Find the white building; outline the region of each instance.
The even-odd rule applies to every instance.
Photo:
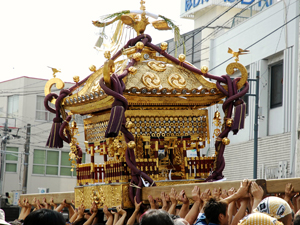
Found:
[[[231,62],[235,62],[227,52],[228,46],[236,52],[240,48],[250,50],[250,54],[240,56],[240,62],[247,67],[249,78],[256,79],[257,70],[260,74],[259,89],[258,155],[258,178],[285,177],[296,177],[300,175],[300,162],[299,133],[300,129],[299,118],[300,113],[299,102],[299,6],[299,0],[264,1],[258,2],[244,0],[233,9],[226,13],[202,32],[202,39],[214,30],[220,29],[209,37],[210,41],[201,42],[201,49],[206,49],[201,52],[200,65],[209,65],[210,73],[217,75],[226,74],[226,66]],[[224,176],[229,180],[234,180],[253,177],[254,116],[255,98],[249,96],[248,104],[249,110],[246,118],[245,129],[240,131],[237,136],[230,135],[231,144],[225,148],[225,165]],[[204,1],[190,0],[182,0],[181,16],[194,20],[195,29],[203,26],[226,10],[238,1],[228,1],[208,0]],[[255,95],[255,82],[250,82],[250,93]],[[244,7],[249,7],[244,13],[241,21],[241,14],[234,15]],[[224,27],[218,28],[224,24],[233,24],[228,29]],[[211,112],[210,118],[213,118],[215,107]],[[258,11],[259,4],[266,6]],[[209,148],[214,150],[213,141]],[[244,3],[252,2],[253,6]],[[220,104],[219,111],[223,111]],[[210,150],[210,155],[215,151]],[[216,128],[212,126],[211,131]]]
[[[27,193],[38,193],[40,188],[49,188],[49,192],[73,191],[76,184],[76,172],[71,172],[71,163],[69,160],[69,145],[65,143],[63,149],[52,149],[45,147],[50,131],[52,124],[52,120],[55,115],[45,110],[44,105],[44,88],[47,80],[27,77],[22,77],[6,81],[0,83],[0,113],[1,139],[3,145],[4,128],[6,117],[8,122],[8,128],[13,128],[8,133],[9,139],[5,150],[2,144],[1,153],[5,153],[3,171],[4,171],[3,182],[3,193],[16,191],[21,192],[22,188],[25,153],[24,147],[26,136],[27,124],[31,124],[28,170]],[[80,134],[77,138],[83,150],[84,148],[83,127],[82,118],[76,118]],[[65,88],[73,86],[73,83],[65,83]]]

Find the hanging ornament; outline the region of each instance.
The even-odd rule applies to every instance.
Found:
[[[76,160],[78,159],[77,145],[79,144],[75,135],[79,135],[78,129],[77,125],[75,121],[72,121],[72,124],[70,130],[71,139],[70,148],[69,157],[69,161],[71,161],[71,170],[73,173],[76,164]]]
[[[221,128],[221,116],[219,110],[218,112],[218,107],[217,105],[217,110],[214,115],[213,122],[213,123],[216,127],[216,128],[213,133],[213,138],[216,137],[218,137],[221,131],[219,128],[220,126]]]

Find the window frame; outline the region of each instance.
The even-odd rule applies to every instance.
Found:
[[[14,118],[18,117],[19,111],[19,95],[10,95],[8,96],[7,97],[7,108],[6,112],[7,110],[6,116],[9,118]],[[17,103],[17,110],[15,113],[14,108],[14,103],[16,96],[18,100]],[[13,98],[12,105],[12,111],[10,114],[9,110],[10,112],[9,101],[10,103],[9,99],[12,98]]]
[[[36,95],[36,100],[35,115],[35,121],[45,121],[51,122],[55,116],[55,113],[54,115],[53,113],[53,118],[49,118],[52,116],[50,116],[52,113],[47,110],[44,106],[43,104],[43,108],[42,106],[43,110],[39,109],[37,109],[38,107],[38,98],[41,97],[44,99],[45,99],[45,96],[40,95]],[[41,119],[37,118],[38,112],[45,113],[48,115],[46,117],[48,118],[45,120],[46,119]],[[54,105],[51,106],[54,107]],[[51,102],[50,104],[52,104]]]
[[[19,170],[18,166],[19,156],[18,157],[19,151],[19,147],[10,146],[6,146],[5,164],[5,168],[4,172],[7,173],[18,173],[18,168]],[[16,164],[16,171],[7,171],[7,166],[8,162],[10,164]],[[7,160],[7,154],[17,154],[18,155],[14,157],[16,157],[16,160]],[[13,152],[15,151],[11,151],[7,149],[9,148],[15,148],[18,150],[14,153]],[[10,153],[7,153],[8,152]]]
[[[40,164],[34,163],[34,156],[33,156],[32,171],[32,175],[37,176],[56,177],[75,178],[77,177],[76,173],[76,169],[74,167],[74,170],[69,177],[69,175],[61,175],[61,169],[63,168],[67,168],[71,169],[72,168],[70,164],[70,166],[62,165],[62,154],[69,154],[69,152],[67,151],[63,151],[51,149],[52,150],[48,149],[36,148],[33,150],[33,154],[35,150],[40,150],[45,151],[45,159],[44,157],[45,164]],[[55,167],[56,165],[47,164],[47,153],[50,152],[58,152],[58,162],[57,166],[58,170],[57,175],[49,174],[47,174],[47,167]],[[34,169],[33,168],[35,166],[43,166],[44,168],[44,173],[34,173]],[[83,153],[83,158],[86,159],[86,153]]]
[[[278,61],[269,65],[268,65],[270,77],[269,84],[270,82],[269,95],[269,109],[275,109],[283,106],[283,82],[282,84],[284,73],[284,62],[285,61],[282,60]],[[282,71],[281,84],[281,101],[280,103],[272,104],[273,95],[272,94],[272,68],[276,67],[277,66],[282,66]]]

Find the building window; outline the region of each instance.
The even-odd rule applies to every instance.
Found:
[[[271,85],[270,90],[271,88],[270,95],[270,109],[282,106],[283,92],[283,62],[279,63],[270,67],[271,79]]]
[[[74,167],[73,172],[71,171],[72,167],[72,163],[69,159],[69,152],[61,152],[61,156],[60,171],[60,175],[63,176],[76,176],[76,171]],[[82,163],[86,162],[85,161],[85,154],[83,154]]]
[[[7,116],[10,118],[14,118],[18,116],[19,99],[19,96],[17,95],[11,95],[13,96],[8,96],[7,114]]]
[[[88,118],[89,117],[85,115],[83,116],[76,114],[75,114],[72,116],[74,121],[75,121],[77,125],[84,125],[84,119]]]
[[[16,147],[6,147],[5,166],[5,171],[8,172],[17,172],[18,156],[18,148]]]
[[[246,105],[246,116],[248,116],[249,112],[249,96],[248,96],[250,88],[249,88],[248,92],[242,97],[243,100]],[[242,87],[239,92],[243,90],[245,88],[243,87]],[[248,76],[249,78],[249,73]]]
[[[52,150],[47,150],[35,149],[34,151],[33,162],[33,174],[43,175],[62,176],[76,176],[76,169],[72,173],[71,168],[71,161],[69,161],[69,152],[58,151]],[[83,154],[83,158],[82,162],[85,162],[85,154]]]
[[[55,116],[55,114],[51,113],[45,109],[44,104],[44,96],[37,96],[36,107],[36,120],[52,121]],[[49,106],[53,108],[55,108],[54,104],[50,103],[49,102]]]

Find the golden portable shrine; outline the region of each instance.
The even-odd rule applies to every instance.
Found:
[[[47,146],[53,148],[61,148],[64,141],[70,145],[70,158],[76,167],[77,177],[77,185],[75,189],[75,202],[77,208],[82,202],[88,208],[94,200],[100,209],[105,205],[109,207],[120,205],[124,208],[133,207],[132,203],[135,196],[140,203],[142,187],[159,186],[219,180],[223,178],[222,172],[225,165],[223,154],[225,147],[230,141],[227,137],[230,131],[237,133],[243,126],[245,114],[245,105],[241,97],[248,91],[247,72],[244,66],[238,63],[238,56],[246,51],[235,52],[236,62],[231,63],[227,66],[226,75],[216,76],[208,73],[208,69],[205,65],[200,70],[185,60],[185,54],[180,54],[177,59],[167,53],[167,43],[162,43],[159,47],[153,44],[150,36],[144,33],[150,17],[161,18],[151,23],[158,30],[173,29],[176,42],[180,42],[179,28],[170,20],[160,15],[155,15],[145,11],[144,1],[141,1],[141,10],[125,11],[107,16],[101,21],[93,21],[93,25],[102,29],[97,44],[98,48],[104,45],[111,50],[105,52],[106,61],[102,67],[90,66],[92,73],[80,82],[79,77],[74,77],[75,85],[68,89],[63,89],[64,84],[60,79],[55,77],[47,82],[45,89],[45,107],[51,112],[56,114],[48,141]],[[201,156],[200,152],[210,140],[208,110],[205,108],[222,102],[225,116],[221,130],[215,130],[216,139],[214,156]],[[73,114],[88,115],[84,122],[85,150],[90,156],[90,163],[81,163],[82,151],[75,136],[78,131],[75,121],[71,122]],[[104,43],[104,27],[118,23],[110,45]],[[125,24],[137,32],[137,36],[129,40],[121,47],[121,41]],[[241,78],[232,79],[228,76],[233,74],[237,68],[241,73]],[[221,125],[220,113],[216,111],[214,121],[215,125]],[[94,158],[96,154],[103,155],[103,163],[96,163]],[[54,84],[61,90],[59,94],[51,93],[51,88]],[[49,107],[49,102],[55,103],[55,108]]]

